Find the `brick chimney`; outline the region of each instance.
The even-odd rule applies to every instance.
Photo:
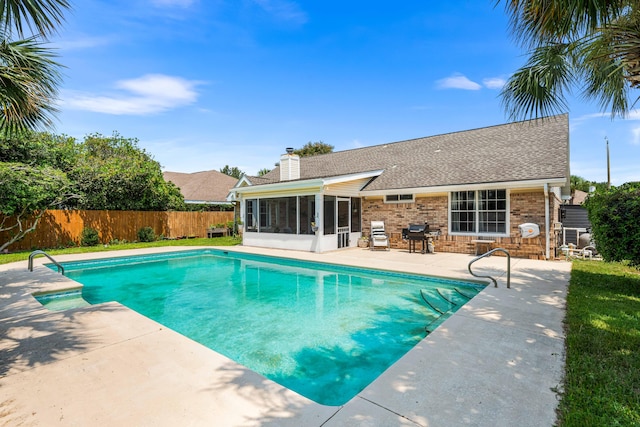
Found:
[[[281,156],[280,161],[280,180],[283,181],[295,180],[300,178],[300,157],[296,154],[293,153],[293,148],[287,148],[286,150],[287,152]]]

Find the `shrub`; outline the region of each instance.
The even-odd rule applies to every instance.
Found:
[[[83,229],[81,236],[81,246],[96,246],[100,243],[98,231],[89,227]]]
[[[605,261],[619,261],[628,260],[632,265],[640,266],[640,220],[640,182],[623,184],[619,187],[603,192],[598,192],[588,197],[585,204],[592,227],[592,233],[598,251]]]
[[[138,240],[141,242],[151,242],[156,240],[156,236],[154,230],[150,227],[146,226],[148,227],[143,227],[137,231]]]

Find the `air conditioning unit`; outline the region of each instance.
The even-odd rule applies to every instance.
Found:
[[[522,238],[532,238],[537,236],[540,234],[540,230],[538,224],[532,223],[523,223],[525,224],[520,224],[518,227]]]

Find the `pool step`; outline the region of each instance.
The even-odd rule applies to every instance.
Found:
[[[469,296],[462,292],[457,288],[454,288],[454,291],[458,294],[464,298],[468,301],[472,299],[474,297],[470,296]]]
[[[72,290],[74,291],[69,291],[54,293],[35,295],[36,300],[46,308],[51,311],[61,311],[78,308],[87,307],[91,305],[90,303],[83,299],[82,295],[80,290]]]
[[[430,322],[425,327],[425,331],[428,333],[432,332],[448,315],[451,310],[460,306],[472,299],[472,297],[455,288],[437,288],[427,289],[429,290],[421,289],[420,292],[421,297],[427,306],[437,317]]]

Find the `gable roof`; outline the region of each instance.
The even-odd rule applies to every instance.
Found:
[[[214,170],[209,171],[195,172],[196,173],[163,172],[165,181],[171,181],[179,188],[187,203],[228,204],[227,197],[231,188],[239,181],[235,178]]]
[[[484,183],[561,179],[569,179],[569,145],[568,114],[540,119],[506,124],[415,139],[301,158],[300,163],[300,180],[318,179],[377,170],[384,171],[366,186],[362,191],[379,191],[408,188],[417,188]],[[278,167],[262,177],[261,181],[251,181],[255,186],[280,182]]]

